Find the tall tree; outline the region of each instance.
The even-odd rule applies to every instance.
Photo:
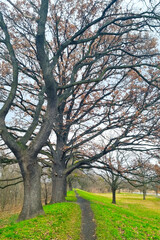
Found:
[[[145,34],[146,28],[145,22],[141,18],[143,15],[139,18],[136,13],[132,19],[133,13],[129,12],[125,14],[120,9],[120,4],[115,8],[107,8],[105,19],[109,19],[112,21],[102,24],[100,27],[95,24],[93,29],[89,27],[89,32],[85,30],[78,40],[73,42],[73,48],[69,47],[61,55],[61,59],[56,73],[57,81],[63,85],[59,87],[61,100],[58,109],[58,120],[53,129],[56,137],[50,141],[47,154],[52,162],[53,193],[51,202],[61,201],[64,200],[66,189],[66,177],[71,171],[85,163],[94,161],[108,152],[113,150],[119,145],[123,146],[138,145],[144,137],[148,136],[157,122],[147,115],[152,111],[152,106],[157,107],[159,99],[159,91],[153,90],[149,83],[143,81],[143,76],[148,75],[148,81],[151,81],[151,76],[149,71],[153,66],[147,57],[151,56],[155,59],[157,54],[156,45],[156,41]],[[99,148],[96,153],[89,149],[97,137],[102,134],[108,135],[114,130],[120,133],[109,140],[105,147]],[[64,37],[60,35],[62,27],[65,29],[64,35],[67,39],[67,31],[66,27],[69,23],[69,14],[66,22],[62,16],[59,19],[58,25],[56,29],[59,42]],[[140,122],[150,125],[150,128],[142,132]],[[78,11],[78,6],[82,4],[79,2],[76,8],[71,12]],[[88,19],[92,17],[91,10],[87,15]],[[154,59],[154,64],[157,71],[157,63]],[[69,63],[74,62],[72,69]],[[58,11],[59,5],[53,10]],[[85,20],[85,14],[83,11],[83,16]],[[69,27],[74,28],[76,24]],[[139,19],[142,21],[140,25]],[[98,7],[95,4],[94,8]],[[143,72],[142,76],[139,75]]]
[[[0,111],[0,130],[2,139],[12,151],[17,159],[22,173],[24,184],[24,201],[22,210],[19,217],[19,220],[27,219],[43,213],[41,201],[40,174],[41,175],[37,159],[37,155],[48,138],[54,122],[56,114],[56,106],[57,102],[56,91],[56,83],[50,70],[47,53],[45,53],[44,46],[45,25],[48,9],[48,1],[43,1],[41,2],[38,28],[35,37],[35,44],[37,51],[37,59],[40,63],[42,74],[41,90],[39,92],[37,104],[35,111],[34,117],[25,134],[16,138],[14,134],[7,129],[5,120],[7,115],[14,104],[16,97],[16,92],[19,91],[18,86],[20,81],[23,77],[20,73],[19,55],[16,51],[19,43],[21,48],[22,41],[24,40],[24,45],[28,39],[24,39],[15,46],[16,43],[13,41],[18,41],[18,37],[20,37],[17,26],[17,33],[15,33],[14,24],[18,26],[20,21],[21,20],[16,21],[15,16],[13,16],[9,25],[11,28],[9,32],[6,22],[6,16],[3,17],[2,12],[0,14],[1,39],[0,40],[2,52],[1,55],[1,63],[2,69],[1,78],[8,87],[3,90],[5,94],[3,100],[4,103]],[[46,94],[47,104],[46,112],[43,119],[41,126],[35,138],[31,141],[31,136],[37,126],[39,114],[44,101],[44,93]],[[18,10],[19,18],[23,16],[21,10]],[[23,45],[23,51],[26,51],[27,46]],[[7,6],[1,4],[4,8]],[[14,32],[15,36],[13,37]]]

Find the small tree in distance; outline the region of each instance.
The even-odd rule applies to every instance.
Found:
[[[117,152],[116,156],[114,157],[110,155],[107,157],[108,156],[103,157],[106,158],[101,161],[104,161],[106,166],[109,168],[103,171],[102,169],[102,173],[97,175],[100,175],[104,180],[110,186],[112,194],[112,203],[115,204],[116,204],[116,192],[120,187],[121,189],[122,183],[123,185],[124,180],[120,174],[119,175],[118,171],[121,171],[122,166],[123,158],[120,157]]]

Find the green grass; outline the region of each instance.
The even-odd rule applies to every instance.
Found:
[[[107,194],[93,194],[78,190],[79,195],[84,198],[90,201],[96,222],[97,228],[96,230],[97,240],[127,239],[128,240],[145,240],[149,239],[160,240],[160,199],[151,196],[147,197],[147,200],[142,200],[142,196],[137,195],[133,194],[117,194],[117,200],[118,204],[116,205],[111,204],[111,195]]]
[[[111,194],[93,194],[85,192],[86,191],[77,190],[80,196],[90,201],[96,222],[97,227],[96,230],[97,240],[120,240],[124,239],[129,240],[147,240],[151,239],[156,240],[160,240],[160,199],[151,196],[147,196],[147,200],[142,200],[142,196],[134,194],[117,194],[117,205],[111,204]],[[38,239],[43,240],[80,240],[81,216],[80,206],[73,202],[77,200],[74,191],[69,191],[66,198],[67,202],[44,206],[45,215],[17,223],[16,222],[18,214],[4,215],[0,220],[0,240],[18,239],[29,240],[29,239],[36,240]]]
[[[81,213],[79,205],[71,202],[65,202],[63,203],[59,203],[51,205],[44,206],[44,210],[46,214],[32,219],[23,221],[18,223],[15,222],[17,215],[12,215],[6,222],[6,227],[0,228],[0,240],[17,239],[21,239],[26,240],[30,239],[35,240],[39,239],[42,240],[51,240],[49,239],[56,240],[79,240],[80,238],[81,217]],[[74,197],[74,193],[69,193],[69,197]],[[4,219],[0,221],[4,224]]]
[[[2,213],[2,215],[0,219],[0,228],[4,227],[11,224],[15,223],[18,217],[18,213],[14,214],[8,214]]]
[[[72,202],[76,202],[77,200],[76,195],[74,191],[68,191],[67,193],[67,197],[65,199],[68,201]]]

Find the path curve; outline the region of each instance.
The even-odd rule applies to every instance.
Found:
[[[96,227],[94,219],[94,216],[90,206],[90,202],[82,198],[76,193],[77,201],[80,205],[80,206],[82,213],[82,217],[81,234],[81,240],[96,240],[96,238],[95,231]]]

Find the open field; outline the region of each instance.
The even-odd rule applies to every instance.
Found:
[[[117,194],[117,205],[111,204],[111,194],[98,194],[88,193],[84,191],[77,190],[80,196],[90,201],[92,210],[93,210],[97,228],[96,230],[97,240],[108,240],[119,239],[133,240],[144,240],[151,239],[160,240],[160,199],[152,196],[147,196],[147,198],[144,202],[141,195],[131,194],[125,193]],[[30,239],[59,240],[80,240],[81,216],[80,207],[75,203],[76,199],[74,192],[68,192],[67,198],[68,202],[44,206],[44,208],[46,215],[37,217],[33,219],[20,222],[21,223],[16,223],[17,213],[14,214],[0,213],[0,239],[4,240],[11,239],[22,239],[26,240]]]
[[[142,200],[142,196],[140,195],[124,193],[120,194],[117,194],[117,205],[111,204],[111,194],[92,194],[82,191],[78,191],[79,195],[84,198],[91,202],[91,207],[94,213],[95,219],[97,226],[96,234],[98,240],[124,239],[130,240],[131,239],[137,240],[142,239],[142,240],[147,239],[156,239],[156,240],[160,239],[160,199],[152,196],[147,196],[147,200]]]

